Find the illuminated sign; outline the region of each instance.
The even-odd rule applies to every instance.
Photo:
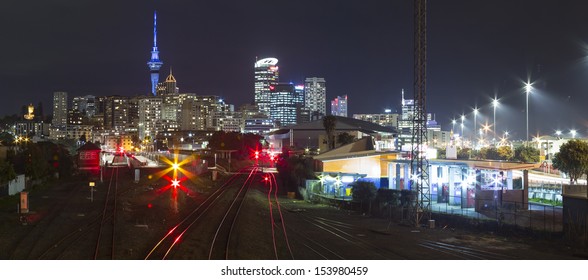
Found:
[[[274,58],[265,58],[260,60],[259,60],[255,63],[255,67],[263,67],[274,66],[278,63],[278,59]]]
[[[354,182],[354,178],[355,177],[346,175],[341,177],[341,182],[346,183],[350,183]]]

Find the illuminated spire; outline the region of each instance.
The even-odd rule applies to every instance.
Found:
[[[170,66],[170,73],[166,79],[166,82],[174,82],[175,84],[176,80],[172,73],[172,69]]]
[[[157,15],[155,10],[154,12],[154,20],[153,43],[153,47],[151,53],[151,59],[147,63],[149,67],[151,75],[151,92],[154,96],[156,93],[156,88],[159,81],[159,70],[164,63],[159,59],[159,52],[157,46]]]
[[[156,11],[154,11],[154,35],[153,50],[156,51],[157,51],[157,18]]]

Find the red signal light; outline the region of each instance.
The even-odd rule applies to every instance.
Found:
[[[148,208],[152,208],[152,204],[150,202],[147,206]]]

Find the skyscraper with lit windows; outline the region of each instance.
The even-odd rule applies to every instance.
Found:
[[[278,82],[279,78],[279,73],[277,64],[278,60],[275,58],[265,58],[257,61],[254,65],[255,74],[254,79],[254,90],[255,94],[254,101],[256,106],[257,104],[259,111],[267,116],[270,116],[270,97],[271,87],[275,86]]]
[[[326,115],[326,82],[324,78],[313,77],[311,78],[306,78],[305,80],[304,89],[305,107],[310,110],[312,114],[318,113],[320,119]]]
[[[272,87],[270,98],[270,118],[279,123],[281,127],[293,124],[296,124],[296,118],[297,120],[296,111],[297,106],[296,101],[295,90],[294,85],[287,83],[279,83]]]
[[[68,108],[68,97],[67,92],[54,92],[53,101],[53,113],[52,126],[63,127],[67,126]]]
[[[345,96],[338,96],[333,100],[331,102],[331,115],[336,116],[348,117],[348,111],[347,109],[348,101],[347,95],[343,95]]]

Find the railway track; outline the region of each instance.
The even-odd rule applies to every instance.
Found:
[[[115,167],[110,169],[110,178],[104,199],[104,203],[98,212],[95,211],[83,221],[86,223],[78,224],[74,229],[61,235],[58,240],[47,246],[41,254],[36,258],[41,259],[115,259],[116,222],[116,211],[117,197],[131,190],[127,189],[118,192],[118,177],[120,168]]]
[[[294,259],[294,255],[288,238],[286,227],[286,223],[278,197],[278,184],[274,173],[269,173],[263,178],[269,178],[266,181],[269,187],[267,196],[269,213],[270,215],[270,223],[272,234],[272,239],[276,260],[285,258],[280,256],[280,252],[286,252],[286,259]],[[281,250],[279,249],[284,246],[279,246],[282,241],[285,245],[287,250]]]
[[[230,252],[234,248],[231,248],[231,239],[232,235],[235,231],[235,226],[238,220],[239,214],[244,204],[247,194],[252,186],[253,178],[255,178],[258,170],[255,168],[250,173],[243,184],[239,188],[238,192],[232,200],[225,212],[217,227],[214,235],[210,243],[210,247],[208,255],[208,259],[229,259]]]
[[[47,210],[34,214],[38,220],[27,225],[29,228],[28,232],[21,237],[7,250],[8,252],[9,259],[35,259],[38,247],[43,245],[47,231],[58,221],[63,211],[72,205],[81,195],[81,188],[76,187],[80,183],[72,183],[71,188],[67,190],[66,197],[56,198]]]
[[[253,175],[255,171],[251,170],[245,181],[241,182],[242,178],[240,172],[233,175],[222,185],[218,189],[212,193],[199,205],[185,216],[186,217],[170,228],[164,236],[160,238],[147,254],[145,259],[157,259],[180,258],[185,257],[187,253],[182,252],[178,253],[180,241],[187,242],[183,239],[189,240],[189,235],[194,229],[198,225],[203,221],[205,216],[208,218],[210,212],[218,215],[217,211],[225,214],[225,210],[221,211],[219,210],[226,201],[228,197],[234,199],[235,193],[243,188],[236,190],[230,187],[234,184],[243,186],[249,178]],[[205,259],[205,253],[202,249],[195,258],[198,259]],[[192,255],[186,258],[194,258]]]
[[[94,259],[115,259],[116,224],[117,212],[116,214],[117,209],[118,183],[119,168],[113,168],[113,174],[114,180],[111,179],[108,187],[100,221],[99,226],[98,235],[94,252]]]
[[[463,246],[436,241],[424,241],[419,244],[419,246],[447,255],[451,259],[478,260],[504,260],[513,259],[513,257],[508,255],[493,252],[486,250],[476,249],[471,247]]]

